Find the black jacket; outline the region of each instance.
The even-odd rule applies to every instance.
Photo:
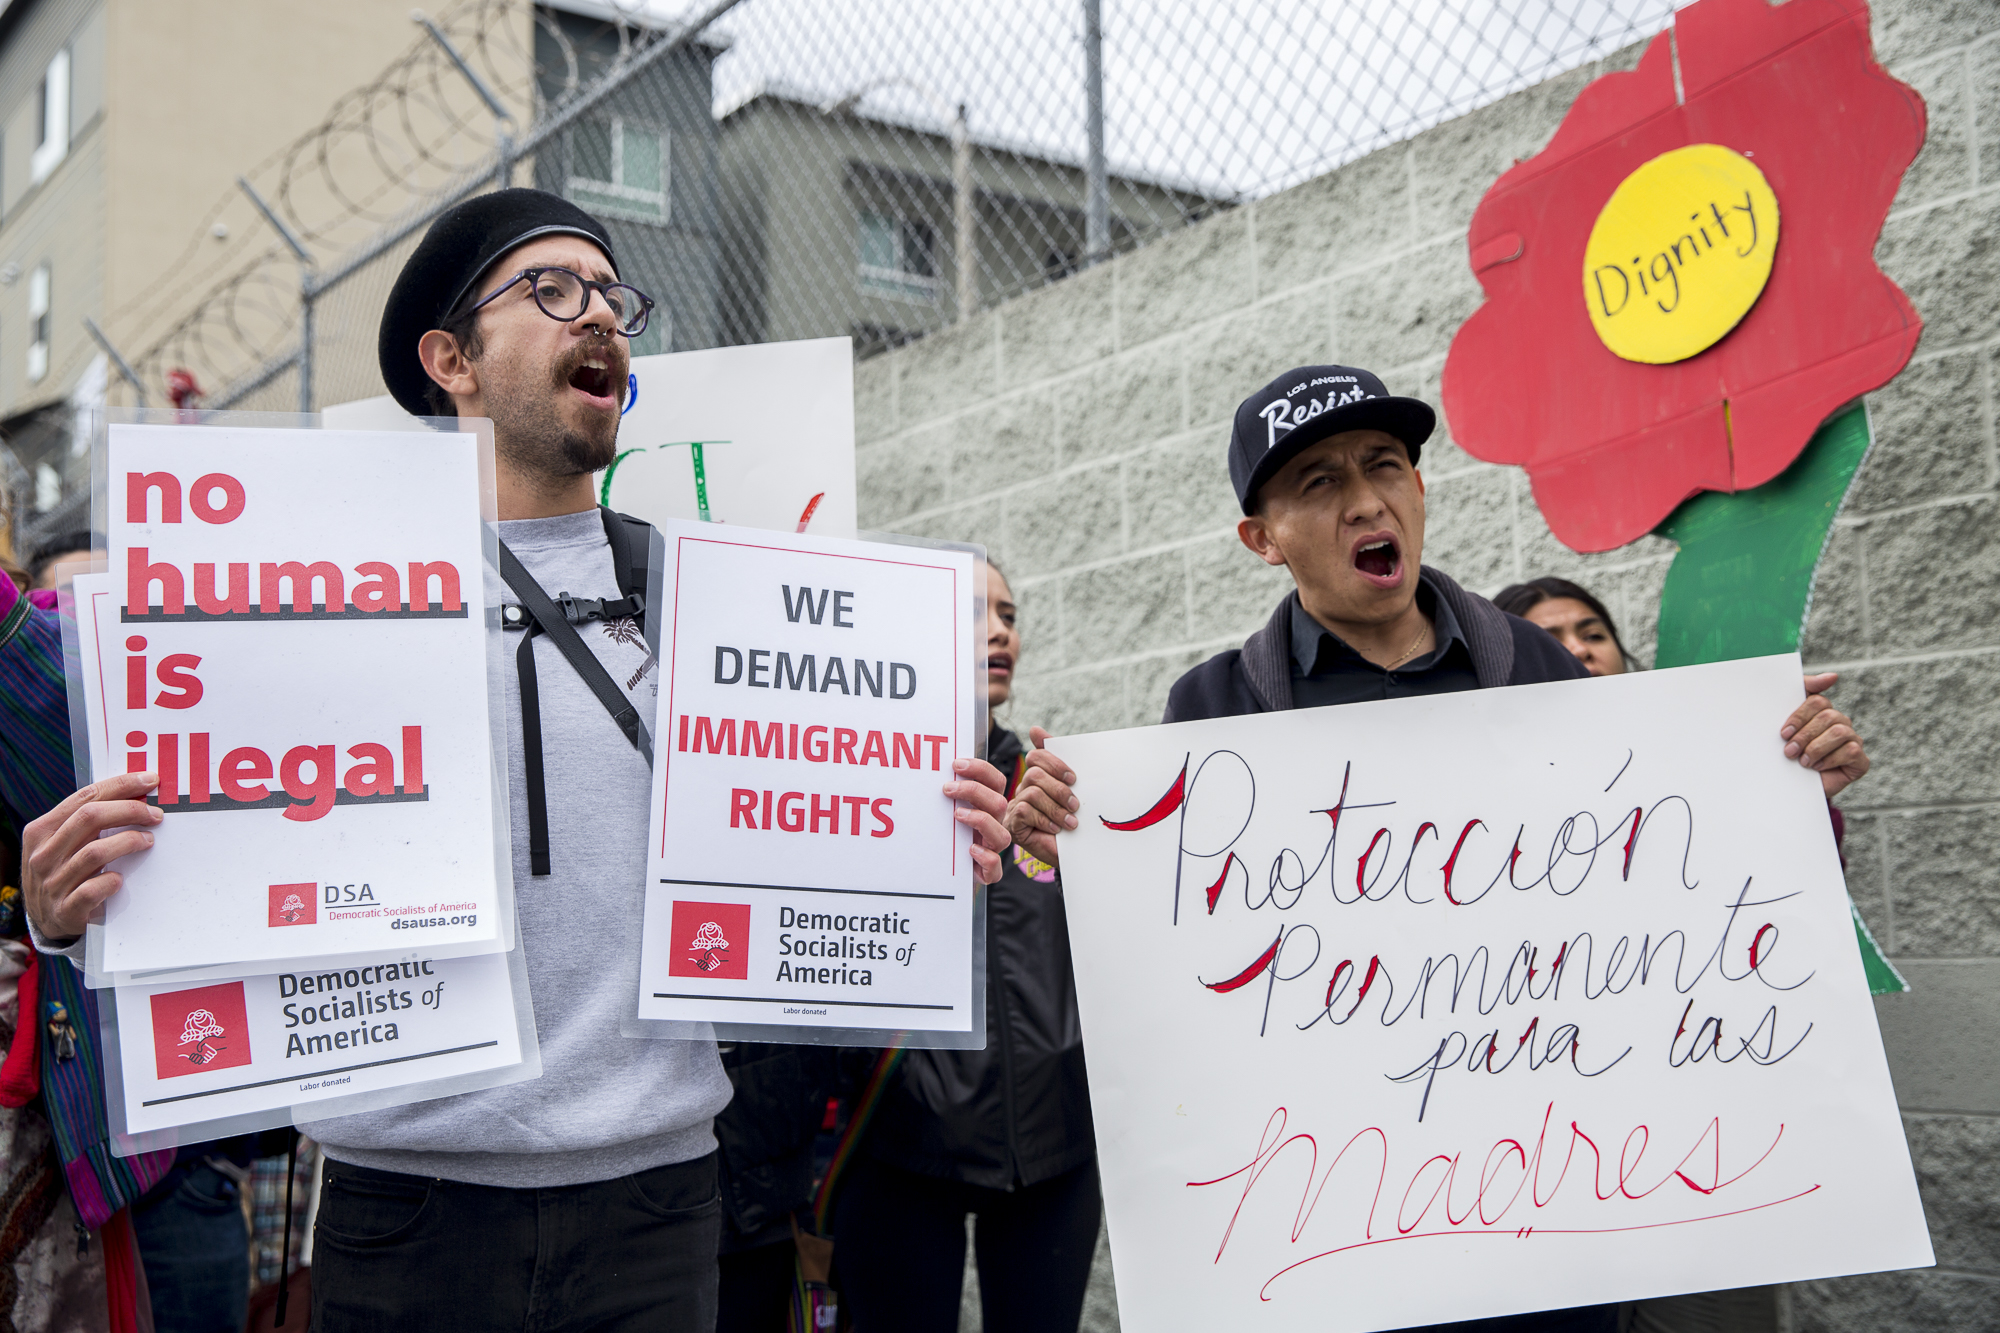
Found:
[[[1298,595],[1295,589],[1282,600],[1266,626],[1249,636],[1241,650],[1227,650],[1188,671],[1171,687],[1164,718],[1165,723],[1293,709],[1290,623],[1292,607]],[[1582,678],[1588,671],[1547,632],[1523,619],[1503,612],[1434,569],[1424,567],[1423,576],[1450,605],[1469,649],[1480,689]]]
[[[1094,1138],[1064,904],[1053,873],[1016,849],[1003,854],[1003,878],[987,889],[987,1040],[984,1050],[909,1050],[894,1082],[883,1094],[861,1151],[873,1158],[925,1175],[1002,1189],[1045,1181],[1094,1159]],[[1015,735],[996,726],[989,737],[989,759],[1013,782],[1023,750]]]
[[[723,1253],[790,1238],[790,1216],[810,1202],[815,1164],[814,1147],[836,1076],[837,1047],[746,1042],[723,1046],[722,1062],[735,1090],[731,1101],[715,1119],[714,1132],[718,1141],[718,1185],[725,1212]]]

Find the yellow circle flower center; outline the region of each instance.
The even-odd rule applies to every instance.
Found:
[[[1716,144],[1698,144],[1672,150],[1643,164],[1622,181],[1599,213],[1587,243],[1582,275],[1584,299],[1594,328],[1606,347],[1624,360],[1664,365],[1693,357],[1722,339],[1754,307],[1769,277],[1779,233],[1778,203],[1762,172],[1746,156]]]

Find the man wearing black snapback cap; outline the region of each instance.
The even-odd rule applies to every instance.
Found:
[[[1229,470],[1244,517],[1237,527],[1243,544],[1268,564],[1290,567],[1298,587],[1241,650],[1222,654],[1189,672],[1171,689],[1165,719],[1171,721],[1573,678],[1584,674],[1544,631],[1504,613],[1420,561],[1425,531],[1424,483],[1416,465],[1435,426],[1435,412],[1420,400],[1390,395],[1375,375],[1355,367],[1315,366],[1293,370],[1241,403],[1229,442]]]
[[[1435,426],[1435,412],[1422,401],[1390,395],[1376,375],[1353,367],[1309,365],[1283,374],[1238,406],[1229,445],[1229,471],[1244,516],[1237,526],[1242,544],[1268,564],[1288,567],[1297,586],[1241,648],[1225,651],[1188,671],[1170,688],[1164,721],[1173,722],[1587,677],[1585,670],[1551,635],[1524,619],[1506,614],[1420,560],[1425,532],[1425,485],[1416,465]],[[1037,726],[1026,770],[1006,813],[1009,830],[1033,855],[1059,866],[1057,833],[1078,826],[1074,770],[1045,748],[1048,733]],[[1869,762],[1848,718],[1815,692],[1786,719],[1779,735],[1787,756],[1841,784],[1865,772]],[[1618,1326],[1616,1306],[1594,1306],[1452,1324],[1453,1333],[1610,1333]],[[1826,676],[1806,678],[1809,691],[1832,684]]]

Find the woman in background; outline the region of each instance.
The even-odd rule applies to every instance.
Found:
[[[1054,871],[1017,845],[1003,856],[1004,876],[987,890],[987,1040],[984,1050],[912,1049],[884,1062],[882,1093],[839,1186],[834,1214],[834,1271],[844,1310],[865,1333],[954,1333],[958,1327],[968,1214],[976,1218],[974,1240],[985,1333],[1073,1333],[1079,1324],[1102,1211],[1063,897]],[[1021,648],[1012,594],[1000,569],[988,563],[988,710],[1007,702]],[[988,759],[1007,776],[1010,798],[1024,753],[1018,738],[995,722],[988,736]]]
[[[1624,647],[1608,610],[1593,594],[1573,582],[1549,575],[1502,589],[1491,600],[1500,610],[1526,619],[1550,633],[1586,667],[1592,677],[1618,675],[1637,667]]]

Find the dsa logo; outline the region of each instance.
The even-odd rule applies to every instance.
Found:
[[[750,905],[675,901],[672,908],[670,976],[742,981],[748,978]]]
[[[319,886],[316,881],[307,883],[277,884],[268,886],[268,926],[274,927],[316,924]]]
[[[173,992],[150,997],[157,1075],[161,1079],[252,1064],[243,982],[237,981]]]

